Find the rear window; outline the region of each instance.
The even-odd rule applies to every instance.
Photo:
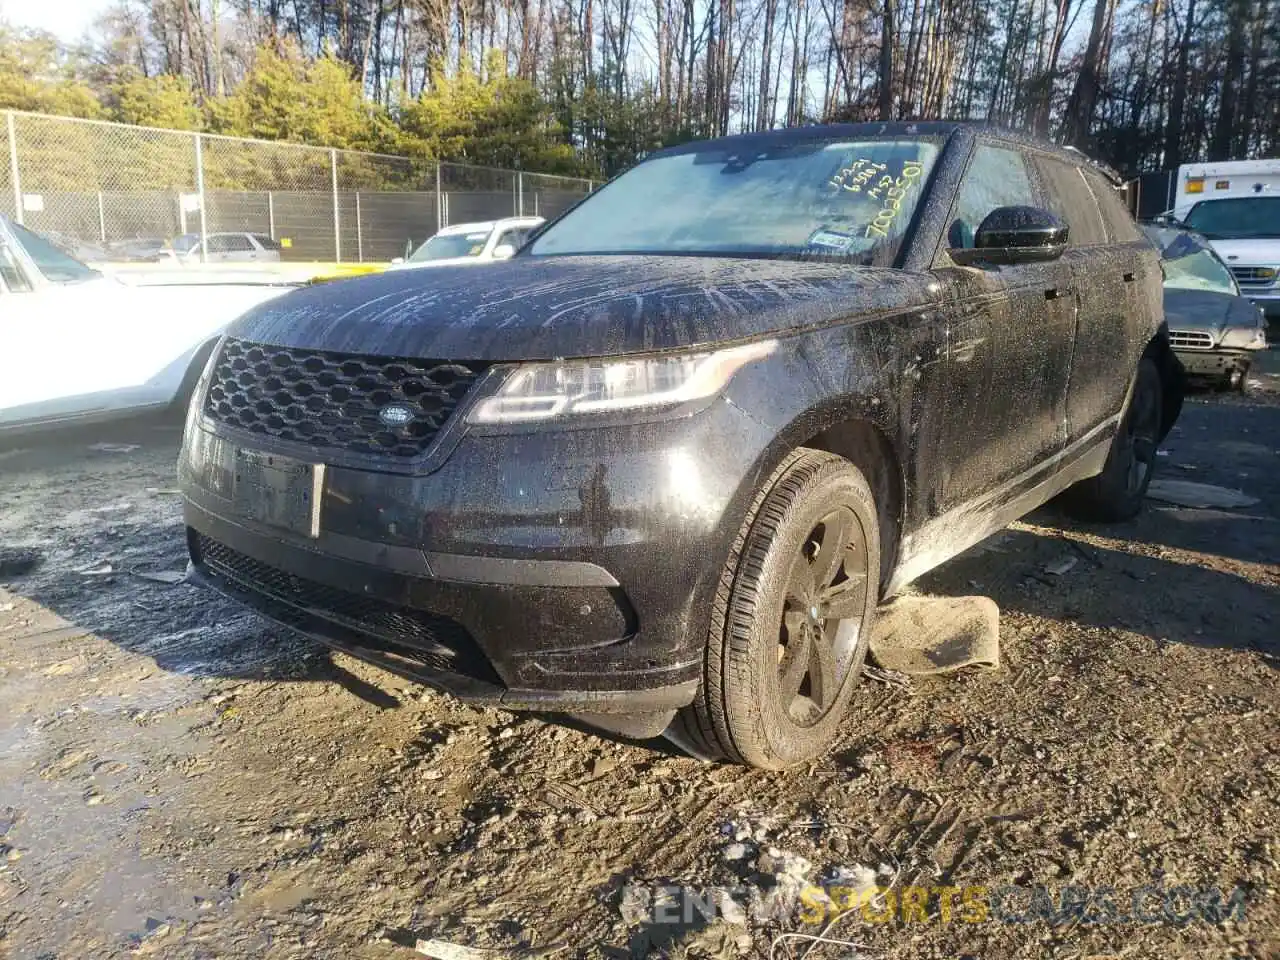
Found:
[[[276,251],[280,250],[279,243],[268,236],[262,235],[254,235],[254,239],[263,249],[271,251]]]
[[[1047,156],[1036,156],[1035,161],[1043,181],[1049,209],[1068,223],[1070,245],[1076,247],[1106,244],[1107,236],[1098,204],[1082,172],[1077,166]]]
[[[1111,242],[1124,243],[1140,239],[1142,235],[1119,192],[1106,178],[1092,171],[1084,171],[1086,180],[1095,197]]]

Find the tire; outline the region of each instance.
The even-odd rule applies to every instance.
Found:
[[[862,670],[878,598],[880,550],[876,503],[865,477],[852,463],[830,453],[801,448],[787,457],[761,489],[728,559],[714,600],[702,683],[694,703],[677,717],[681,735],[706,755],[772,771],[810,760],[829,749]]]
[[[216,347],[218,341],[214,340],[198,349],[188,367],[178,391],[168,408],[167,415],[181,419],[185,417],[196,386],[213,351]]]
[[[1139,514],[1156,464],[1156,451],[1161,436],[1162,382],[1158,368],[1150,357],[1142,357],[1128,401],[1101,473],[1078,483],[1067,490],[1064,496],[1064,505],[1071,514],[1082,520],[1100,522],[1119,522],[1131,519]]]

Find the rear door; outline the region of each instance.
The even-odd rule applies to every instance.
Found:
[[[1109,196],[1090,180],[1095,177],[1108,190],[1105,178],[1057,156],[1037,155],[1035,159],[1045,189],[1047,206],[1070,224],[1070,247],[1063,259],[1073,270],[1080,303],[1067,399],[1067,428],[1070,441],[1082,440],[1103,427],[1119,414],[1139,357],[1150,334],[1142,334],[1151,322],[1151,303],[1160,304],[1158,260],[1117,197]],[[1109,212],[1103,217],[1104,201]]]
[[[1069,366],[1075,330],[1076,296],[1071,267],[1059,261],[999,266],[954,267],[944,252],[938,262],[956,289],[959,301],[949,326],[948,349],[949,391],[944,436],[949,449],[941,451],[937,509],[953,508],[1035,469],[1063,448],[1066,439],[1065,414]],[[1015,144],[979,141],[969,162],[952,211],[945,245],[952,248],[973,248],[975,232],[989,213],[1005,205],[1043,206],[1043,198],[1029,157]]]

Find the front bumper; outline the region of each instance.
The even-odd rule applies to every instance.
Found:
[[[1180,350],[1175,348],[1175,354],[1182,364],[1188,377],[1200,379],[1227,379],[1235,375],[1246,376],[1252,366],[1254,350],[1216,348],[1207,350]]]
[[[193,577],[249,605],[279,623],[394,672],[468,700],[516,709],[619,714],[674,709],[692,702],[700,679],[712,597],[754,484],[753,462],[769,440],[764,428],[731,404],[719,401],[695,415],[668,422],[562,431],[464,435],[442,463],[423,475],[327,467],[319,535],[314,538],[261,524],[237,513],[229,489],[237,445],[297,458],[304,450],[237,434],[204,418],[191,421],[179,465]]]

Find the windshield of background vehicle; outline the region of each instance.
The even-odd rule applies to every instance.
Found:
[[[11,222],[9,225],[16,239],[23,247],[45,278],[54,283],[74,283],[98,277],[100,273],[68,255],[49,241],[20,225]]]
[[[1147,225],[1142,228],[1149,239],[1160,249],[1165,279],[1163,285],[1166,289],[1200,290],[1239,296],[1239,289],[1228,269],[1201,238],[1181,230],[1165,227]]]
[[[1192,208],[1185,221],[1188,226],[1212,240],[1268,238],[1280,238],[1280,196],[1272,197],[1246,197],[1201,201]]]
[[[409,257],[410,262],[419,262],[479,256],[489,236],[488,230],[474,233],[438,235],[431,238]]]
[[[647,160],[600,189],[538,236],[524,252],[533,255],[582,254],[702,254],[845,259],[863,264],[892,265],[939,152],[939,142],[928,139],[874,139],[854,141],[769,144],[757,153],[744,144],[709,146]]]

